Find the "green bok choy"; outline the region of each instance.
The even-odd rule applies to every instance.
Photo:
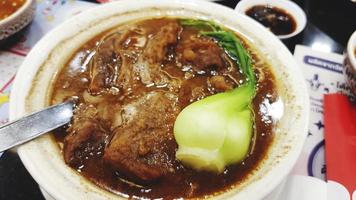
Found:
[[[175,157],[185,165],[197,170],[209,171],[219,173],[223,171],[227,165],[240,162],[245,158],[248,153],[253,132],[253,113],[251,109],[251,104],[256,92],[256,81],[252,67],[250,56],[234,33],[224,29],[212,22],[200,20],[183,19],[180,23],[184,26],[191,26],[200,30],[199,34],[202,36],[211,37],[215,39],[219,45],[238,65],[246,78],[245,83],[230,91],[216,94],[195,102],[189,105],[181,111],[176,120],[174,126],[174,135],[178,145],[178,149]]]

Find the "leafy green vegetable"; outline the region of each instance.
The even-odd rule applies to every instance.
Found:
[[[248,152],[251,140],[253,129],[253,113],[251,109],[251,103],[255,95],[256,85],[256,81],[252,67],[250,56],[237,37],[232,32],[223,29],[219,26],[209,21],[187,19],[183,19],[180,23],[184,26],[191,26],[200,30],[200,35],[214,38],[233,60],[235,60],[246,77],[246,82],[237,88],[227,92],[216,94],[195,102],[184,108],[175,121],[174,130],[174,135],[178,145],[178,149],[175,156],[184,164],[198,170],[205,170],[219,173],[223,171],[227,165],[239,162],[245,158]]]
[[[204,36],[208,36],[216,39],[221,47],[227,52],[230,57],[238,63],[242,71],[246,76],[251,84],[254,85],[256,84],[254,73],[252,68],[251,61],[250,57],[248,53],[234,33],[228,30],[224,30],[219,26],[214,23],[209,21],[189,19],[182,19],[180,23],[184,26],[190,26],[204,31],[199,32]]]

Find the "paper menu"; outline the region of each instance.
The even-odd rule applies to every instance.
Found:
[[[297,174],[313,176],[325,180],[325,169],[326,171],[324,153],[324,137],[323,133],[324,129],[323,110],[323,95],[329,93],[335,93],[339,92],[349,94],[350,90],[346,85],[344,76],[342,73],[342,68],[343,56],[338,54],[318,52],[304,46],[297,45],[295,49],[294,56],[301,69],[308,86],[310,101],[310,106],[311,110],[310,115],[310,120],[308,132],[308,137],[305,143],[302,154],[293,172]]]
[[[0,77],[1,75],[0,82],[0,125],[5,123],[8,122],[9,97],[10,92],[11,84],[14,78],[16,72],[18,68],[21,64],[24,58],[23,56],[17,55],[10,52],[8,52],[0,51]]]
[[[299,45],[297,45],[295,49],[294,56],[302,71],[307,83],[310,97],[310,120],[308,132],[308,137],[305,143],[302,154],[298,160],[292,174],[308,175],[326,180],[325,174],[328,169],[325,164],[325,156],[324,148],[325,144],[324,139],[324,94],[335,93],[342,93],[351,97],[351,91],[347,84],[342,71],[343,69],[343,56],[338,54],[318,52],[307,47]],[[329,180],[325,184],[327,188],[328,200],[349,200],[353,194],[353,200],[356,200],[356,193],[350,194],[342,184]]]

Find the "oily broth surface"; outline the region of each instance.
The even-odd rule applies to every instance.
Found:
[[[224,172],[218,175],[206,172],[197,172],[180,165],[175,173],[169,174],[154,182],[143,185],[139,185],[126,180],[124,176],[110,167],[102,158],[100,154],[87,159],[84,165],[78,166],[74,168],[79,173],[95,184],[101,187],[125,197],[165,198],[169,199],[176,198],[187,198],[200,197],[217,194],[223,192],[242,181],[250,173],[256,168],[265,155],[273,139],[273,126],[274,122],[272,117],[266,108],[278,100],[278,95],[276,90],[274,77],[267,63],[262,60],[257,53],[251,52],[254,67],[259,80],[257,94],[253,101],[253,108],[255,121],[254,128],[254,135],[249,155],[245,158],[243,162],[235,165],[228,166]],[[79,97],[81,103],[85,103],[82,95],[87,91],[90,78],[88,64],[89,60],[102,37],[113,30],[109,30],[85,43],[81,48],[74,53],[72,57],[62,69],[59,73],[54,83],[51,103],[54,104],[63,101],[67,98],[73,96]],[[201,96],[200,98],[214,94],[219,91],[210,90],[206,83],[213,73],[207,73],[190,79],[184,84],[181,87],[179,95],[179,104],[183,108],[197,99],[191,99],[191,96],[186,95],[185,91],[190,91],[195,88],[203,88],[205,95]],[[150,32],[154,33],[158,28],[175,19],[162,18],[137,22],[141,26],[145,28]],[[187,74],[177,67],[177,63],[167,60],[162,66],[163,69],[173,76],[183,79]],[[166,88],[148,87],[144,86],[137,87],[132,98],[134,98],[150,91],[163,90]],[[60,147],[63,147],[64,138],[67,133],[65,127],[55,131],[55,137]],[[118,100],[120,97],[116,95],[106,95],[103,97],[109,104],[114,105],[120,103],[125,103],[126,100]],[[196,30],[188,28],[184,28],[181,37],[197,34]],[[232,75],[237,82],[243,82],[245,78],[236,70]],[[237,87],[238,83],[233,85]],[[128,27],[131,25],[123,25]]]
[[[0,20],[1,20],[8,17],[14,13],[19,9],[20,9],[23,4],[25,4],[25,0],[1,0],[0,3]]]

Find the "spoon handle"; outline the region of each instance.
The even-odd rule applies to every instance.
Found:
[[[74,101],[68,101],[63,103],[52,106],[37,112],[31,114],[14,121],[8,123],[0,127],[0,152],[7,150],[15,146],[22,144],[39,136],[66,124],[69,123],[73,115]]]

